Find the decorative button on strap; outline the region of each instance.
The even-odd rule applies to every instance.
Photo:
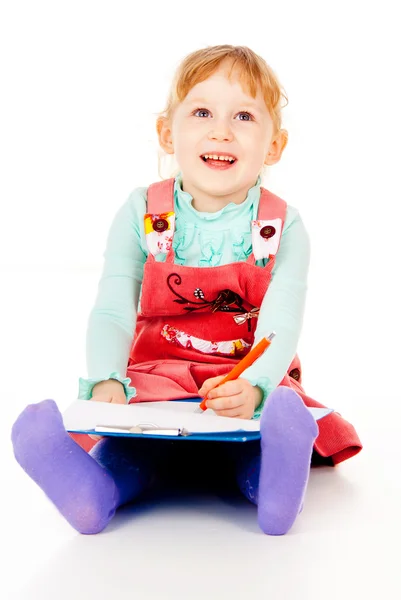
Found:
[[[144,224],[147,246],[151,254],[155,256],[161,253],[167,254],[171,249],[173,240],[175,221],[175,216],[174,212],[170,212],[166,213],[161,213],[157,214],[147,213],[144,216]]]
[[[300,380],[300,371],[298,368],[294,368],[289,372],[289,376],[298,381]]]
[[[274,236],[276,232],[276,229],[272,226],[265,226],[260,230],[260,234],[262,238],[268,239]]]
[[[160,233],[165,231],[168,229],[169,225],[167,220],[163,219],[159,219],[153,222],[153,228],[155,231]]]
[[[252,247],[255,260],[266,259],[271,259],[271,256],[275,256],[278,250],[281,235],[282,225],[282,221],[279,217],[275,219],[265,220],[254,220],[251,222],[252,240]]]

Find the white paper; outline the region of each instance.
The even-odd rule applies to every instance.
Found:
[[[85,400],[75,400],[63,414],[63,419],[66,430],[75,432],[91,430],[102,425],[113,427],[130,427],[150,424],[165,429],[175,428],[180,429],[184,428],[192,433],[212,433],[241,431],[260,431],[260,420],[249,420],[217,416],[212,410],[208,409],[202,414],[195,414],[194,410],[200,405],[195,402],[151,402],[135,403],[127,405],[121,405]],[[309,408],[316,420],[334,411],[329,409]]]

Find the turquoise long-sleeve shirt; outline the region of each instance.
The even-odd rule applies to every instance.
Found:
[[[135,383],[125,376],[139,308],[144,266],[148,253],[143,223],[146,207],[147,188],[143,187],[134,190],[116,214],[109,231],[104,258],[104,264],[95,304],[89,316],[86,339],[86,348],[88,379],[80,378],[78,399],[91,399],[93,385],[103,380],[116,379],[124,385],[127,401],[135,395]],[[309,236],[297,209],[287,204],[287,211],[280,244],[272,274],[272,280],[261,305],[255,336],[255,344],[265,335],[273,331],[277,334],[270,349],[241,375],[264,391],[263,400],[253,418],[259,417],[265,400],[283,379],[296,353],[303,322],[310,257]],[[173,242],[176,264],[200,267],[216,266],[246,260],[252,251],[251,234],[251,221],[257,217],[260,193],[260,180],[250,189],[244,202],[238,205],[231,203],[215,213],[198,212],[192,205],[192,196],[182,190],[182,178],[177,175],[174,188],[175,231]],[[158,254],[156,260],[165,261],[165,255]],[[255,264],[264,266],[267,261],[261,260]]]

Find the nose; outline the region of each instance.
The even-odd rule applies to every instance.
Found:
[[[208,135],[209,140],[224,141],[231,141],[233,138],[232,130],[226,121],[222,120],[212,122],[213,123]]]

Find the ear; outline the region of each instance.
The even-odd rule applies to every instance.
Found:
[[[166,153],[170,154],[174,154],[174,150],[173,146],[171,125],[169,121],[166,117],[158,117],[156,125],[158,135],[159,143],[161,147]]]
[[[282,128],[273,138],[270,144],[269,150],[265,158],[264,165],[271,165],[275,164],[279,161],[288,141],[288,132]]]

